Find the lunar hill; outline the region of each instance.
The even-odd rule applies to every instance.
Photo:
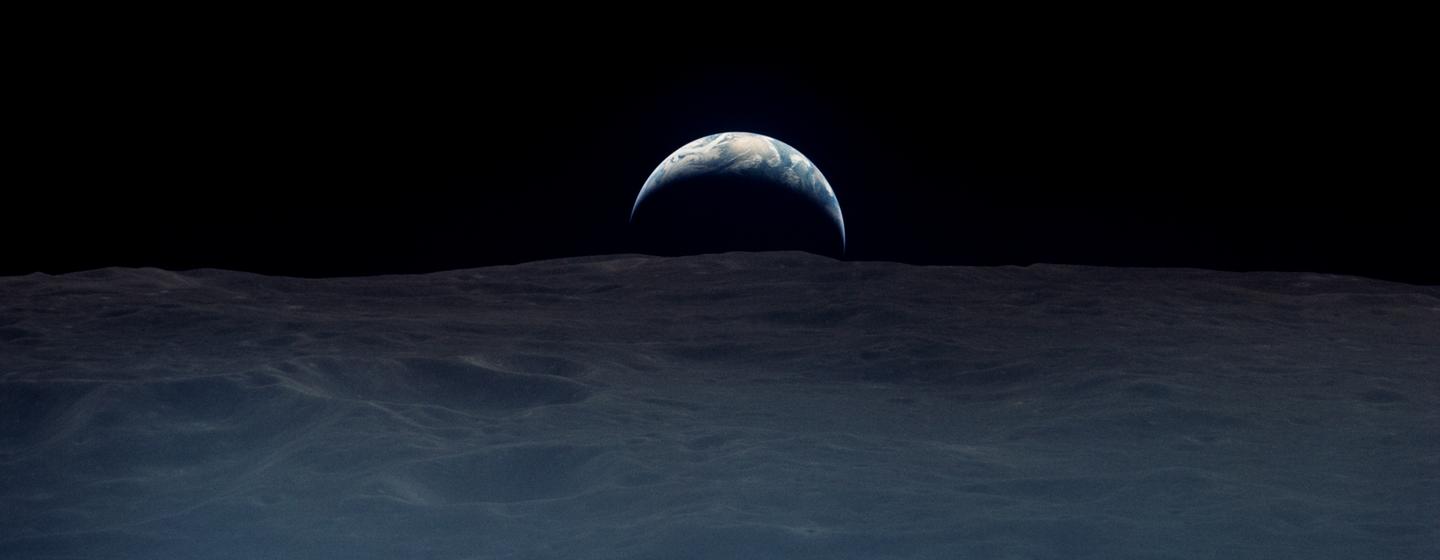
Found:
[[[783,251],[670,258],[629,255],[581,258],[419,275],[314,280],[212,270],[107,269],[56,276],[0,277],[0,558],[30,558],[947,559],[1426,558],[1440,554],[1440,289],[1334,275],[1052,266],[973,268],[849,262]]]

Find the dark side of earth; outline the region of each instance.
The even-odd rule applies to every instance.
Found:
[[[395,559],[1374,559],[1440,558],[1440,288],[1324,274],[1059,266],[949,267],[842,261],[802,252],[733,252],[685,257],[615,255],[415,275],[305,280],[217,270],[104,269],[68,274],[0,277],[0,557],[8,559]]]
[[[843,256],[845,245],[842,225],[822,206],[805,193],[786,188],[777,188],[775,182],[768,179],[707,174],[678,180],[650,194],[637,204],[631,222],[631,243],[647,254],[674,256],[737,250],[755,252],[789,249],[836,257]]]

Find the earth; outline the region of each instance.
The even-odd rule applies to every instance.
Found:
[[[786,143],[764,135],[742,132],[724,132],[699,138],[683,146],[664,159],[651,174],[638,195],[631,214],[632,222],[645,202],[655,193],[698,178],[736,178],[773,185],[798,194],[822,210],[838,232],[842,248],[845,242],[845,227],[838,199],[824,175],[808,158]]]

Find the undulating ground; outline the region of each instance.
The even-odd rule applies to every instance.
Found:
[[[622,254],[410,276],[309,280],[210,270],[107,269],[66,275],[0,278],[0,557],[8,559],[394,559],[398,558],[557,559],[1412,559],[1440,557],[1440,289],[1331,275],[1047,266],[977,268],[838,261],[802,253],[731,253],[677,259]]]

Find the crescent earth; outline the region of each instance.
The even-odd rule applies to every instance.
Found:
[[[652,193],[681,180],[702,175],[717,175],[726,174],[760,179],[798,192],[821,207],[829,216],[839,231],[842,247],[846,237],[843,216],[836,196],[826,178],[810,160],[788,144],[764,135],[742,132],[724,132],[703,137],[686,144],[665,158],[649,176],[632,207],[631,220],[643,201]]]

